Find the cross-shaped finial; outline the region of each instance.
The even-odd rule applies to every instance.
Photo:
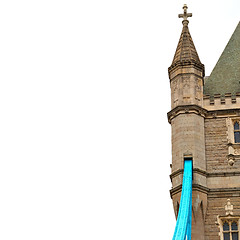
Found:
[[[179,14],[178,16],[179,18],[183,18],[183,24],[188,24],[188,20],[187,19],[188,17],[192,17],[192,13],[187,13],[187,10],[188,8],[186,4],[185,3],[183,7],[184,13],[183,14]]]

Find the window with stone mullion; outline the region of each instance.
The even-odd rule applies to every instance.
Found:
[[[223,232],[224,240],[230,240],[230,230],[229,223],[228,222],[224,222],[223,227]]]
[[[233,221],[234,222],[229,222],[225,221],[223,224],[223,239],[226,240],[238,240],[239,238],[238,233],[239,235],[238,231],[238,227],[237,222]]]

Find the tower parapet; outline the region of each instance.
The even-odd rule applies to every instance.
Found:
[[[231,93],[225,93],[224,95],[218,94],[214,94],[213,96],[207,95],[203,95],[203,106],[206,110],[210,111],[217,110],[236,109],[239,109],[240,107],[240,92],[238,92],[233,94]]]

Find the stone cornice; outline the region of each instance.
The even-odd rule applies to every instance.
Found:
[[[193,191],[199,191],[203,193],[207,193],[206,194],[209,192],[209,188],[203,186],[198,184],[193,184],[192,187]],[[181,192],[182,188],[182,185],[183,184],[179,185],[171,189],[170,191],[171,199],[173,196],[174,195],[178,193]]]
[[[199,115],[205,118],[212,119],[210,118],[233,117],[240,117],[240,108],[223,109],[215,110],[211,110],[209,111],[204,108],[197,105],[179,105],[167,113],[169,123],[171,123],[172,119],[181,114],[189,114],[191,113]]]
[[[224,172],[216,172],[208,173],[205,171],[197,168],[193,168],[193,173],[199,174],[208,178],[217,177],[227,177],[236,176],[240,176],[240,171]],[[179,169],[175,171],[170,175],[170,178],[171,180],[179,175],[183,174],[184,170],[183,169]]]
[[[173,178],[179,176],[177,175],[183,174],[184,170],[182,169],[178,169],[180,170],[174,171],[170,176],[171,181]]]
[[[174,177],[176,177],[181,174],[183,174],[184,170],[183,169],[179,169],[175,171],[170,175],[170,177],[171,181]],[[193,168],[193,175],[194,173],[202,175],[206,177],[207,176],[207,172],[198,168]]]
[[[196,173],[201,175],[207,177],[207,172],[204,170],[202,170],[198,168],[193,168],[193,173]]]
[[[179,106],[178,106],[173,109],[167,114],[169,123],[171,123],[172,119],[181,114],[195,114],[199,115],[203,117],[205,117],[207,113],[207,110],[197,105],[181,105]]]
[[[215,189],[210,189],[208,193],[208,198],[212,198],[221,197],[230,198],[235,196],[236,197],[240,197],[240,188],[217,188]]]
[[[202,186],[198,184],[193,184],[192,187],[193,191],[199,191],[207,194],[209,198],[224,197],[229,197],[229,198],[234,196],[236,197],[240,197],[240,188],[218,188],[210,189],[206,187]],[[178,185],[170,190],[171,199],[173,196],[174,195],[180,193],[182,189],[182,185]]]
[[[240,187],[238,188],[214,188],[210,189],[201,185],[197,184],[193,184],[192,187],[193,191],[199,191],[207,194],[209,198],[224,197],[240,197]],[[171,189],[170,192],[171,197],[172,199],[173,195],[180,193],[182,189],[182,184]]]
[[[195,67],[197,68],[195,69],[199,69],[198,70],[203,72],[203,76],[205,76],[205,70],[204,65],[196,61],[192,60],[189,60],[185,61],[178,61],[172,64],[168,69],[169,76],[171,72],[178,68]]]
[[[206,118],[210,118],[225,117],[239,117],[240,115],[240,108],[232,108],[230,109],[211,110],[209,111],[205,110],[207,111]]]
[[[181,192],[182,188],[182,184],[180,185],[179,185],[175,187],[170,190],[170,195],[172,199],[173,195],[177,194],[177,193]]]
[[[207,173],[207,177],[211,177],[209,178],[216,177],[227,177],[236,176],[240,176],[240,171],[236,171],[232,172],[219,172],[211,173]]]
[[[199,191],[203,193],[206,193],[207,194],[209,190],[210,189],[206,187],[198,184],[194,184],[192,185],[193,191],[196,190],[194,191]]]

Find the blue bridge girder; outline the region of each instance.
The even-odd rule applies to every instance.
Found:
[[[182,190],[179,210],[175,229],[174,234],[172,240],[185,240],[187,236],[187,240],[191,240],[191,235],[192,215],[192,176],[193,178],[192,171],[192,159],[185,159],[184,162],[184,173],[183,177]]]

